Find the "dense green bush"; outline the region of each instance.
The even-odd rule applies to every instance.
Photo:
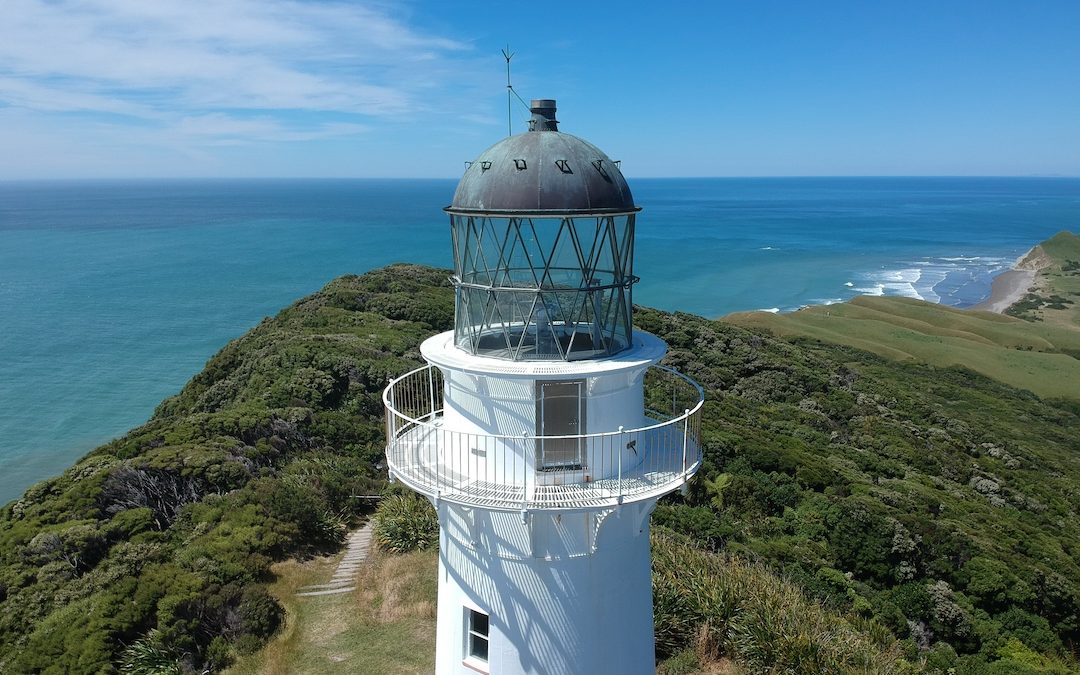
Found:
[[[380,455],[383,429],[379,391],[389,377],[416,366],[419,339],[450,325],[452,305],[443,272],[400,265],[370,276],[341,278],[226,346],[178,395],[163,402],[147,424],[98,449],[60,477],[40,483],[0,512],[0,672],[165,672],[221,670],[235,653],[256,648],[281,625],[281,609],[265,589],[272,560],[338,548],[347,525],[361,515],[364,503],[355,497],[379,492],[386,480],[373,464]]]
[[[692,647],[695,653],[732,658],[752,672],[791,672],[806,673],[853,672],[898,673],[910,671],[897,642],[887,630],[870,622],[838,616],[807,599],[795,585],[776,576],[763,567],[735,558],[705,552],[657,527],[652,540],[654,613],[658,656],[677,655]]]
[[[639,308],[634,320],[655,333],[689,339],[694,349],[672,349],[667,358],[708,387],[703,429],[705,455],[702,468],[685,497],[667,498],[653,521],[694,538],[702,546],[768,563],[824,605],[874,619],[904,641],[909,660],[921,668],[948,661],[959,672],[979,672],[1002,659],[999,648],[1013,638],[1051,661],[1076,658],[1080,578],[1079,472],[1075,464],[1080,439],[1068,430],[1080,427],[1073,406],[1049,403],[966,370],[894,362],[851,348],[804,340],[786,342],[685,314],[672,315]]]
[[[397,492],[389,495],[381,501],[374,515],[374,539],[381,548],[394,553],[403,553],[415,550],[424,550],[438,546],[439,532],[438,517],[430,502],[425,498],[411,492],[403,493]]]

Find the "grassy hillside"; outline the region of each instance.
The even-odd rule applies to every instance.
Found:
[[[1080,331],[1058,326],[1031,323],[1017,318],[984,312],[971,312],[906,298],[886,297],[858,297],[846,303],[811,307],[789,314],[774,314],[762,312],[740,313],[727,316],[723,321],[747,328],[766,331],[781,337],[803,337],[856,347],[893,359],[923,362],[942,367],[961,366],[1048,398],[1080,398],[1080,358]]]
[[[1011,308],[1008,313],[1018,317],[1080,331],[1080,236],[1067,232],[1061,232],[1039,246],[1048,258],[1048,265],[1041,270],[1033,290]]]
[[[381,457],[383,437],[381,388],[390,377],[417,366],[419,340],[451,324],[453,301],[442,270],[399,266],[363,277],[342,277],[224,347],[176,396],[163,402],[145,425],[96,450],[59,477],[39,483],[0,511],[0,672],[94,673],[159,671],[138,669],[162,663],[187,672],[218,671],[237,654],[253,650],[281,626],[282,608],[266,590],[272,561],[337,549],[346,524],[362,508],[351,495],[377,492],[386,481],[373,464]]]
[[[941,367],[961,366],[1044,397],[1080,400],[1080,306],[1073,301],[1080,298],[1080,237],[1063,232],[1041,245],[1049,260],[1038,281],[1038,289],[1017,305],[1014,313],[1019,317],[960,310],[906,298],[861,296],[843,304],[810,307],[784,315],[756,312],[734,314],[724,318],[726,322],[788,338],[801,337],[860,348],[892,359],[917,361]]]
[[[320,558],[305,562],[287,561],[273,566],[276,578],[269,591],[281,600],[287,611],[286,625],[263,650],[244,657],[228,671],[228,675],[313,675],[366,672],[393,675],[424,674],[434,671],[437,580],[437,553],[432,550],[397,556],[375,554],[358,575],[358,589],[351,594],[305,598],[294,595],[299,587],[329,581],[333,568],[328,558]]]
[[[660,505],[653,519],[718,550],[769,562],[826,604],[882,621],[909,643],[909,656],[975,673],[1006,650],[1012,637],[1039,652],[1065,655],[1077,649],[1080,511],[1080,420],[1070,406],[1058,407],[972,371],[887,359],[843,345],[802,341],[792,343],[690,315],[639,310],[637,325],[664,336],[672,347],[667,360],[706,386],[706,461],[685,502]]]
[[[701,550],[684,538],[660,526],[652,535],[657,640],[662,651],[673,654],[658,665],[661,674],[692,673],[716,663],[723,652],[727,673],[772,671],[910,673],[898,641],[887,629],[854,615],[843,615],[809,599],[796,585],[780,577],[763,564]],[[230,675],[279,675],[362,672],[420,674],[434,671],[437,549],[416,550],[411,544],[401,555],[378,550],[360,571],[357,590],[350,594],[313,598],[296,597],[299,587],[329,580],[335,557],[279,563],[273,567],[276,578],[269,590],[286,607],[285,627],[260,651],[243,657],[226,672]],[[416,500],[430,512],[434,523],[434,513],[427,501]]]
[[[668,362],[703,383],[708,397],[703,423],[705,465],[685,498],[669,499],[656,510],[655,523],[680,535],[667,545],[700,551],[698,586],[721,585],[717,564],[765,566],[781,581],[770,602],[723,604],[725,613],[697,612],[694,595],[676,597],[678,631],[666,633],[658,654],[686,672],[718,657],[752,673],[783,667],[780,654],[752,648],[754,625],[789,626],[792,606],[818,617],[812,625],[854,631],[853,645],[874,632],[856,623],[885,627],[873,645],[897,640],[901,659],[926,672],[1061,672],[1080,644],[1080,444],[1076,406],[1052,403],[969,370],[887,359],[849,346],[786,339],[699,317],[638,308],[635,322],[670,342]],[[420,339],[451,326],[453,301],[442,270],[399,266],[335,281],[226,346],[178,395],[162,403],[149,423],[94,451],[62,475],[37,485],[0,511],[0,672],[110,673],[154,664],[188,672],[217,671],[283,629],[283,609],[268,588],[287,575],[272,563],[335,551],[344,526],[361,508],[349,496],[381,489],[380,459],[383,429],[380,390],[389,377],[416,366]],[[701,643],[696,636],[724,615],[733,631]],[[350,638],[353,648],[368,649],[368,638]]]

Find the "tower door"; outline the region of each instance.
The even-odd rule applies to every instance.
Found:
[[[585,440],[579,436],[585,433],[585,380],[568,381],[537,381],[536,404],[537,440],[537,470],[580,469],[585,465]],[[542,438],[552,436],[576,436],[571,438]]]

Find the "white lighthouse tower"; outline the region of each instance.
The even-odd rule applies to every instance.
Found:
[[[585,140],[557,131],[554,100],[533,100],[530,131],[501,140],[468,166],[449,207],[454,259],[455,329],[426,339],[420,350],[429,364],[393,380],[384,393],[387,416],[387,458],[391,477],[432,499],[440,522],[436,673],[648,674],[655,670],[648,519],[659,497],[684,485],[700,464],[699,417],[703,399],[701,387],[687,377],[657,364],[667,351],[663,340],[632,327],[633,256],[636,207],[618,164]]]

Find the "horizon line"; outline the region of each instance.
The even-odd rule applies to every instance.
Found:
[[[264,181],[369,180],[409,181],[414,180],[458,180],[462,176],[220,176],[209,175],[205,176],[112,176],[100,177],[80,176],[0,178],[0,183],[41,182],[117,182],[190,181]],[[1004,179],[1080,179],[1079,174],[907,174],[791,174],[787,175],[720,175],[632,176],[632,180],[703,180],[784,179]]]

